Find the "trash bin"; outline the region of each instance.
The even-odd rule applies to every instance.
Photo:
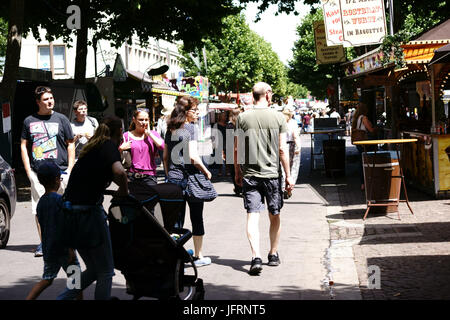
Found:
[[[345,159],[346,155],[345,144],[345,139],[334,139],[330,140],[323,140],[323,146],[324,162],[326,174],[328,176],[336,175],[336,173],[343,175],[345,174]]]
[[[400,172],[399,160],[395,151],[381,151],[377,152],[369,152],[361,154],[363,158],[364,178],[367,201],[371,201],[373,203],[384,203],[397,202],[400,196],[401,181]],[[377,206],[371,207],[371,211],[379,213],[389,213],[398,211],[398,203],[394,205],[384,206]],[[372,168],[374,161],[376,166]],[[371,188],[373,189],[373,193],[371,193]]]

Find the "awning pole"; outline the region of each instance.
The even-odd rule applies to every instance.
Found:
[[[432,111],[432,122],[431,133],[436,133],[436,126],[435,107],[435,90],[434,71],[434,64],[432,64],[431,67],[431,87]]]

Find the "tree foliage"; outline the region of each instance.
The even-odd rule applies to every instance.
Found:
[[[8,25],[6,21],[4,19],[0,18],[0,75],[2,75],[3,74],[4,62],[3,60],[6,55],[7,43]]]
[[[400,68],[405,66],[403,49],[399,46],[415,38],[420,34],[432,28],[439,23],[444,21],[450,18],[450,2],[446,1],[432,1],[420,2],[414,1],[401,1],[394,9],[394,35],[388,35],[384,40],[382,44],[382,49],[384,53],[384,64],[391,62],[389,58],[392,52],[396,67]]]
[[[326,91],[328,84],[333,83],[336,79],[339,73],[339,65],[325,64],[317,65],[316,60],[315,45],[313,25],[314,21],[323,20],[322,10],[318,9],[315,13],[311,13],[305,16],[297,29],[298,40],[294,44],[293,53],[293,57],[289,64],[290,69],[288,74],[290,78],[294,83],[298,83],[304,86],[310,91],[313,96],[322,99],[326,97]]]
[[[275,94],[282,96],[287,94],[289,90],[293,90],[294,86],[288,87],[287,69],[280,60],[278,56],[272,49],[271,45],[260,36],[250,29],[243,15],[232,15],[223,19],[224,28],[222,38],[209,38],[204,40],[203,44],[206,50],[207,62],[207,69],[205,74],[205,68],[196,64],[194,60],[202,61],[203,58],[197,49],[193,54],[194,59],[191,58],[189,49],[182,45],[181,52],[185,58],[182,65],[186,70],[188,75],[195,75],[201,73],[209,78],[211,84],[219,91],[231,91],[236,92],[238,88],[240,92],[250,91],[253,85],[259,81],[264,81],[272,85]]]

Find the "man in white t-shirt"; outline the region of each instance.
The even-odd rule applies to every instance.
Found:
[[[75,119],[71,122],[72,130],[74,135],[75,147],[75,158],[78,159],[80,152],[83,147],[89,140],[93,135],[95,131],[98,126],[98,121],[94,118],[87,115],[88,110],[86,102],[82,100],[78,100],[73,104],[73,108],[75,115]]]
[[[340,115],[336,110],[337,109],[333,108],[331,113],[329,117],[332,118],[337,118],[337,123],[339,124],[341,120],[341,116]]]

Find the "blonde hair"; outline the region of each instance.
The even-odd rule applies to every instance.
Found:
[[[121,119],[115,116],[107,116],[94,132],[94,134],[87,144],[81,150],[79,158],[83,158],[87,153],[101,145],[108,140],[114,135],[119,133],[122,127]]]

